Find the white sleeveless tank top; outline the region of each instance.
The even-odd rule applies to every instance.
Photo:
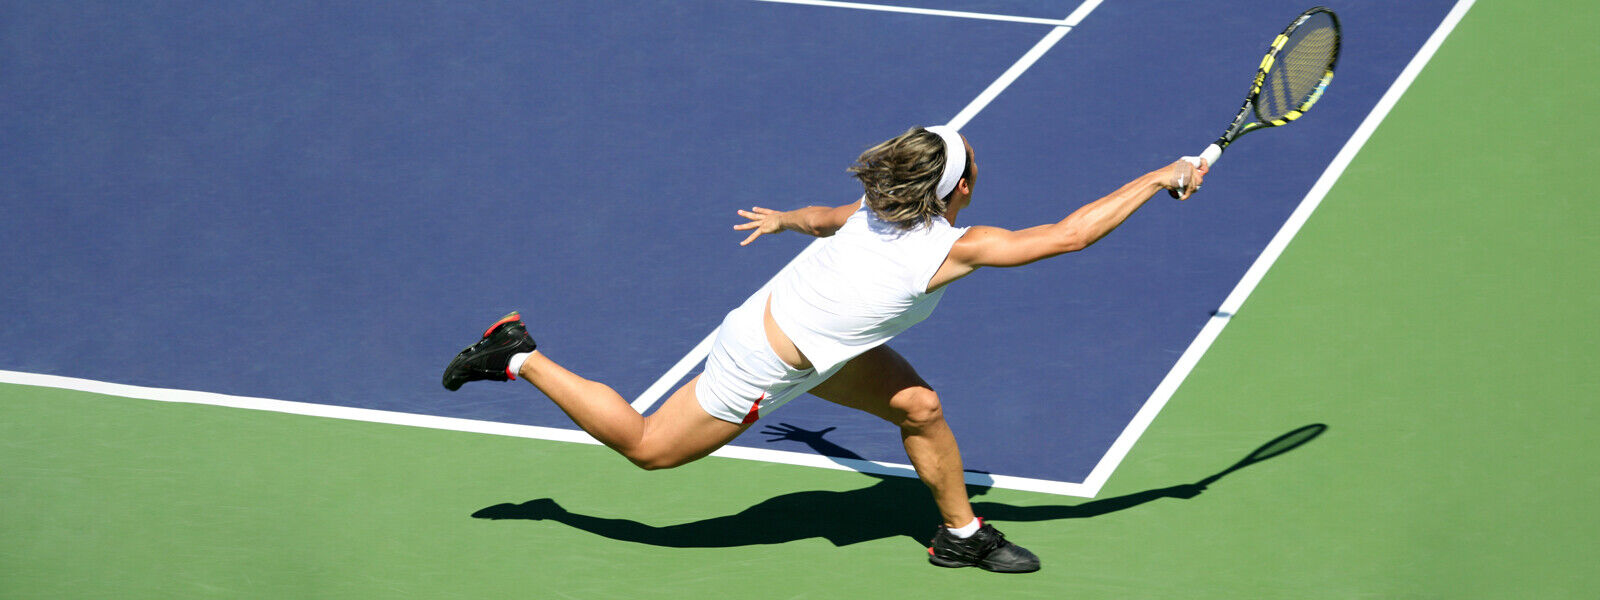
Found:
[[[774,278],[771,293],[772,318],[820,372],[826,372],[868,350],[882,344],[929,316],[943,295],[944,287],[927,293],[927,285],[966,228],[955,228],[941,216],[923,226],[905,231],[883,221],[864,203],[833,236],[823,238],[817,250],[791,263]]]

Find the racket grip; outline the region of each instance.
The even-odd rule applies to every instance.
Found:
[[[1183,158],[1195,166],[1199,168],[1202,158],[1208,166],[1214,166],[1222,154],[1224,150],[1216,144],[1211,144],[1197,157],[1185,157]]]

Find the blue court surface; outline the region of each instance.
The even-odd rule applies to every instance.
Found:
[[[262,2],[8,2],[0,26],[0,288],[0,369],[154,387],[573,429],[558,409],[527,385],[475,384],[449,394],[438,383],[444,363],[500,315],[520,308],[543,352],[630,398],[641,396],[810,240],[790,233],[740,248],[736,208],[848,204],[861,192],[844,170],[862,149],[911,127],[960,120],[981,168],[974,202],[958,222],[1017,228],[1052,222],[1136,176],[1205,147],[1231,118],[1269,39],[1308,4],[1281,1],[919,2],[919,8],[982,14],[907,12],[752,0],[572,1],[470,3]],[[1345,45],[1337,76],[1315,111],[1287,128],[1249,135],[1233,146],[1195,199],[1180,204],[1160,195],[1111,236],[1088,250],[1017,269],[983,271],[951,287],[935,316],[892,342],[941,393],[970,469],[1005,479],[1083,484],[1455,2],[1328,1],[1344,21]],[[905,463],[896,431],[872,417],[805,396],[763,420],[813,429],[837,427],[828,439],[872,461]],[[738,446],[806,453],[808,449],[747,433]]]

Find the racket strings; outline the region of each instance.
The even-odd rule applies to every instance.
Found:
[[[1303,110],[1303,105],[1312,99],[1337,57],[1339,46],[1339,38],[1336,27],[1330,20],[1323,22],[1308,21],[1295,29],[1269,69],[1259,95],[1258,116],[1264,121],[1272,121],[1284,118],[1294,111]]]

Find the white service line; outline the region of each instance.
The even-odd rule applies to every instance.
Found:
[[[1086,0],[1064,19],[1043,21],[1055,26],[1037,43],[1012,65],[952,119],[946,124],[958,130],[962,128],[1068,33],[1104,0]],[[659,402],[674,386],[708,355],[717,330],[713,330],[708,336],[631,403],[634,409],[642,414]],[[756,0],[766,2],[777,2],[858,8],[878,6],[813,0]],[[813,251],[822,240],[818,239],[808,245],[790,264]],[[924,14],[944,14],[950,11],[914,10]],[[754,293],[763,294],[771,284],[770,280]],[[960,13],[952,16],[970,15],[972,13]],[[909,13],[913,9],[902,9]]]
[[[956,116],[947,125],[958,130],[963,127],[1038,60],[1097,7],[1103,0],[1086,0],[1066,18],[1059,22],[1058,26],[1054,28]]]
[[[949,17],[1047,25],[1058,25],[1065,24],[1063,20],[980,13],[896,6],[864,3],[846,2],[827,0],[756,0],[763,2],[791,4],[850,9],[913,14],[944,17]]]
[[[1289,244],[1354,158],[1476,0],[1460,0],[1453,8],[1352,135],[1284,224],[1200,332],[1082,484],[1089,497],[1096,495],[1157,415]]]
[[[686,355],[635,399],[630,405],[641,415],[672,390],[673,386],[684,377],[707,356],[720,328],[719,326],[709,334]]]

